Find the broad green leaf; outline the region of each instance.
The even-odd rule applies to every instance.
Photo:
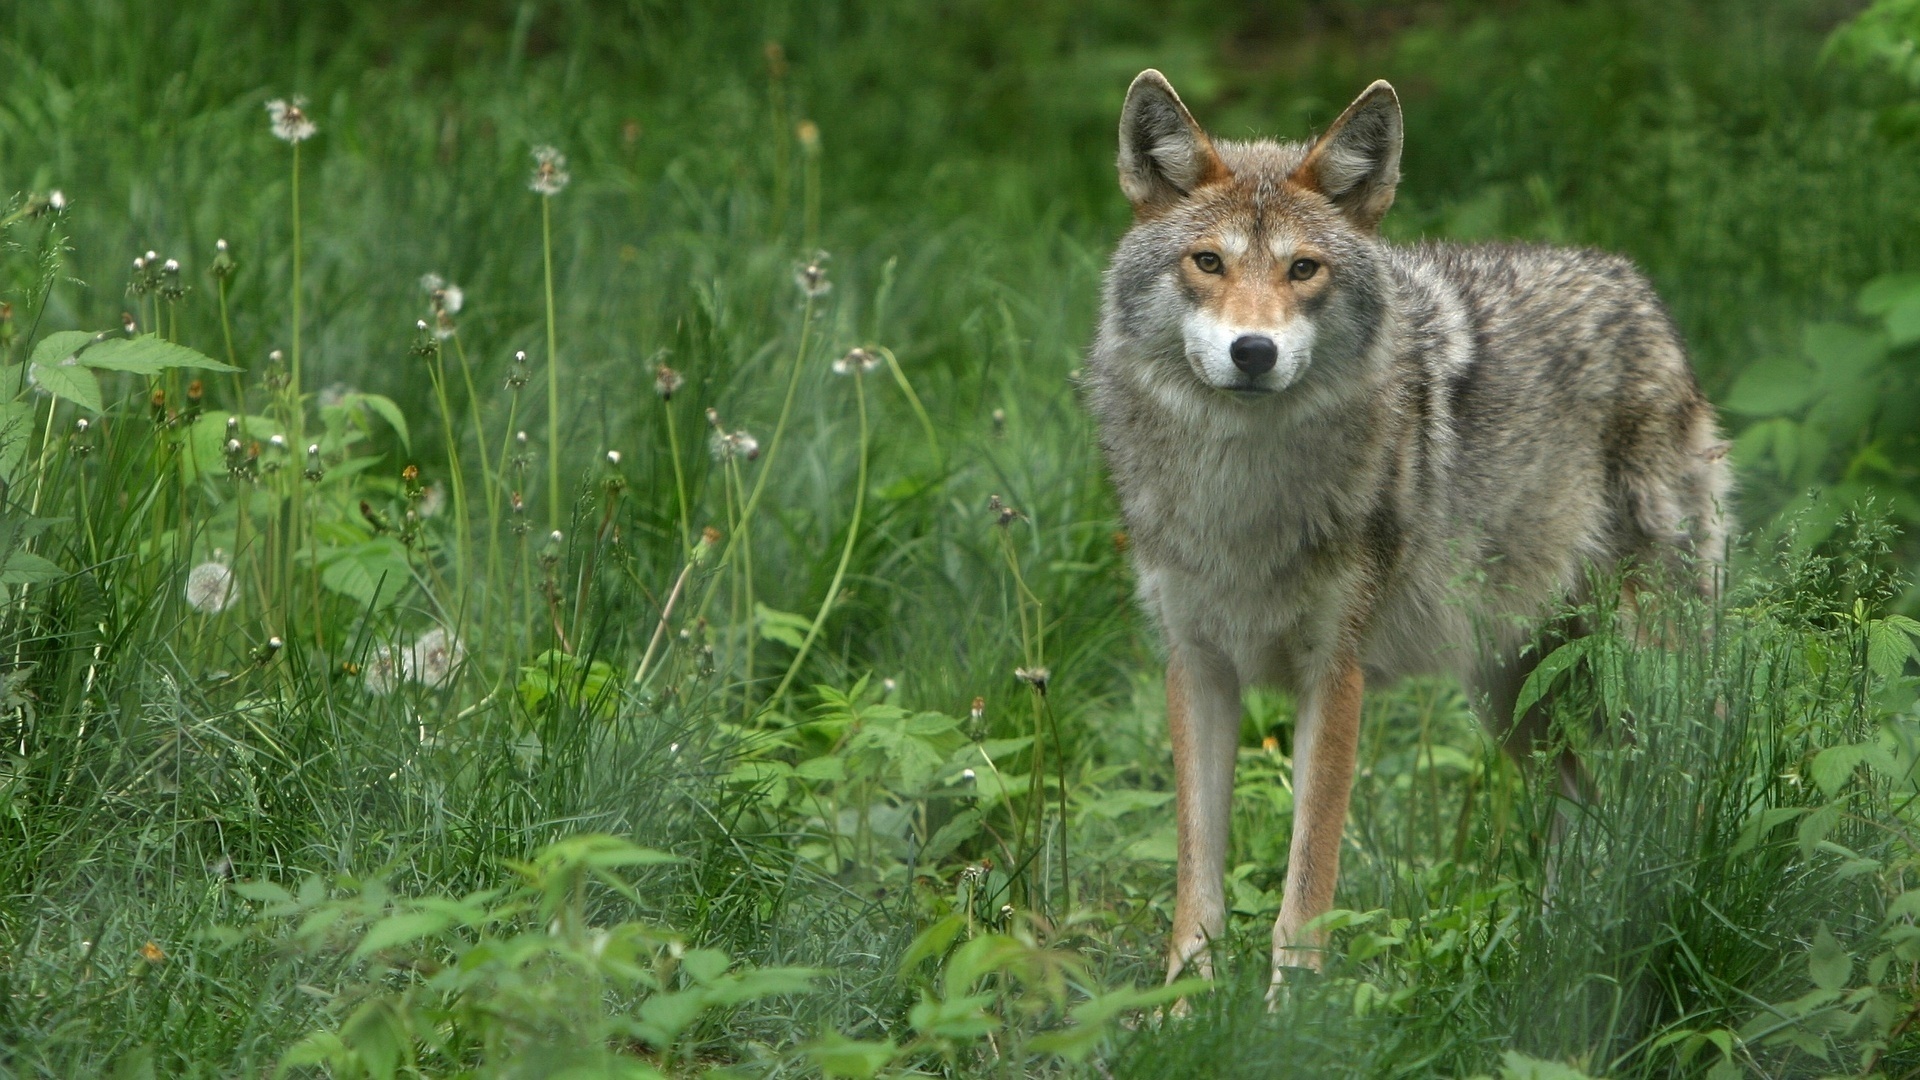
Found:
[[[983,818],[979,810],[970,808],[960,812],[941,826],[920,850],[917,855],[918,861],[927,867],[935,865],[954,851],[959,845],[978,833]]]
[[[837,782],[847,778],[846,764],[843,758],[833,755],[824,755],[801,762],[793,768],[793,774],[805,780]]]
[[[712,1004],[725,1006],[782,994],[792,994],[806,991],[821,973],[814,969],[791,967],[776,967],[745,970],[716,980],[709,989]]]
[[[1806,807],[1772,807],[1758,810],[1744,822],[1734,844],[1729,851],[1729,857],[1737,857],[1755,849],[1775,828],[1808,812]]]
[[[279,885],[269,882],[258,882],[238,882],[231,886],[234,893],[245,899],[266,903],[293,903],[294,895]]]
[[[1515,704],[1513,718],[1517,722],[1524,718],[1528,711],[1545,696],[1559,677],[1574,668],[1593,647],[1594,638],[1582,637],[1560,646],[1543,658],[1529,675],[1522,687]]]
[[[712,949],[696,949],[685,952],[680,961],[684,971],[698,983],[709,983],[723,975],[731,965],[731,957],[723,951]]]
[[[1850,978],[1853,960],[1851,956],[1823,924],[1817,931],[1809,953],[1809,973],[1815,985],[1823,990],[1837,991],[1845,987]]]
[[[1500,1080],[1594,1080],[1587,1072],[1573,1066],[1535,1058],[1518,1051],[1508,1050],[1503,1053]]]
[[[0,568],[0,585],[34,584],[57,580],[66,576],[66,572],[57,564],[41,556],[22,550],[14,550],[7,553],[4,568]]]
[[[391,606],[413,581],[404,548],[392,537],[379,537],[365,542],[322,554],[321,582],[328,588],[354,600],[363,608]]]
[[[898,1057],[900,1050],[892,1041],[877,1042],[852,1039],[830,1029],[804,1048],[806,1055],[826,1076],[851,1080],[869,1080]]]
[[[353,954],[356,959],[363,958],[373,953],[403,945],[437,934],[447,929],[454,921],[445,914],[438,912],[410,911],[385,917],[371,926]]]
[[[113,337],[85,349],[78,356],[79,363],[94,369],[122,371],[144,375],[156,375],[170,369],[195,369],[226,373],[241,370],[215,360],[193,349],[166,341],[149,334],[133,338]]]
[[[653,994],[641,1007],[639,1011],[642,1020],[657,1031],[669,1044],[708,1006],[708,997],[703,989],[683,991]]]
[[[1907,272],[1883,275],[1867,283],[1857,297],[1857,309],[1864,315],[1885,315],[1903,302],[1920,297],[1920,273]]]
[[[29,376],[35,384],[56,397],[71,401],[96,413],[103,412],[102,393],[97,377],[89,370],[76,364],[62,362],[50,365],[32,364]]]
[[[10,484],[18,483],[26,453],[33,436],[34,403],[28,399],[0,402],[0,480]],[[14,385],[10,380],[4,380],[4,385],[10,387]]]
[[[954,1039],[971,1040],[995,1031],[1001,1026],[999,1020],[983,1011],[995,998],[992,993],[966,995],[941,1001],[924,992],[920,1001],[910,1010],[909,1020],[914,1029],[926,1035]]]
[[[759,634],[763,639],[773,641],[797,649],[803,646],[805,637],[812,626],[812,621],[804,616],[772,609],[761,603],[755,603],[755,620],[759,626]]]
[[[348,405],[357,403],[364,404],[384,419],[399,437],[404,447],[410,449],[410,434],[406,418],[399,406],[390,399],[382,395],[367,393],[354,393],[346,396],[342,403]]]
[[[943,956],[965,924],[965,918],[959,914],[953,914],[935,922],[919,933],[904,952],[899,962],[898,971],[903,977],[914,971],[924,960]]]
[[[1075,1023],[1069,1027],[1035,1036],[1028,1044],[1033,1050],[1055,1054],[1076,1062],[1083,1060],[1108,1030],[1109,1023],[1122,1013],[1148,1010],[1183,998],[1209,992],[1213,987],[1211,980],[1183,979],[1166,985],[1141,989],[1123,988],[1098,995],[1074,1008],[1071,1013]]]
[[[275,1078],[283,1077],[294,1069],[321,1064],[337,1064],[349,1057],[349,1052],[339,1035],[329,1031],[317,1031],[311,1033],[289,1047],[281,1057],[274,1073]]]
[[[35,347],[31,355],[30,362],[37,365],[54,366],[73,356],[76,351],[94,341],[96,335],[88,331],[57,331],[42,339]]]
[[[1888,346],[1883,335],[1848,323],[1814,322],[1803,327],[1802,340],[1804,353],[1819,369],[1822,380],[1828,384],[1858,380],[1867,369],[1885,360]]]
[[[1796,838],[1802,858],[1809,859],[1841,819],[1842,808],[1839,802],[1829,804],[1803,816],[1796,830]]]
[[[1094,817],[1112,821],[1137,810],[1159,808],[1173,798],[1173,792],[1121,789],[1103,794],[1082,804],[1081,809]]]
[[[1891,920],[1902,918],[1920,919],[1920,889],[1913,889],[1904,892],[1888,905],[1887,918]]]
[[[1884,678],[1892,678],[1902,673],[1909,658],[1920,657],[1920,622],[1904,616],[1894,615],[1884,619],[1870,620],[1867,627],[1868,663],[1874,673]]]
[[[1872,749],[1872,744],[1860,743],[1826,748],[1816,755],[1808,769],[1811,778],[1829,798],[1835,796],[1851,777]]]
[[[1811,401],[1818,388],[1817,374],[1811,366],[1799,358],[1771,357],[1755,362],[1741,373],[1723,403],[1728,410],[1761,417],[1775,416],[1796,411]]]

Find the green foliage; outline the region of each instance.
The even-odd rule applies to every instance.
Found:
[[[22,5],[0,45],[0,191],[25,191],[0,208],[0,912],[0,1072],[18,1076],[331,1075],[1574,1076],[1904,1075],[1915,1068],[1915,604],[1902,582],[1920,547],[1847,518],[1866,499],[1912,526],[1920,398],[1920,114],[1912,99],[1912,3],[1883,0],[1847,22],[1806,3],[1098,5],[1073,4],[306,6],[211,3]],[[1504,759],[1450,680],[1371,689],[1328,972],[1266,1003],[1266,959],[1292,828],[1291,700],[1252,695],[1240,747],[1218,985],[1160,987],[1175,847],[1160,684],[1073,377],[1097,306],[1101,258],[1125,219],[1110,169],[1117,94],[1146,65],[1162,66],[1218,132],[1305,135],[1376,75],[1401,87],[1410,135],[1393,235],[1587,242],[1634,255],[1668,299],[1734,439],[1742,521],[1757,534],[1720,609],[1675,608],[1631,635],[1605,602],[1579,613],[1602,632],[1548,654],[1525,687],[1589,764],[1592,801],[1567,803],[1543,767]],[[267,130],[264,99],[303,92],[320,133],[293,152]],[[565,151],[574,183],[548,198],[527,191],[533,145]]]

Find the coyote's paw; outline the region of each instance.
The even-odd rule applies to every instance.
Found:
[[[1267,1010],[1276,1013],[1287,1001],[1291,986],[1296,985],[1304,978],[1320,975],[1323,968],[1323,954],[1318,948],[1287,946],[1276,946],[1273,951],[1269,990],[1266,995]]]
[[[1170,984],[1184,975],[1188,975],[1212,981],[1214,974],[1209,937],[1203,930],[1177,935],[1170,950],[1168,971],[1166,982]],[[1187,998],[1182,997],[1166,1010],[1166,1015],[1178,1019],[1191,1016],[1191,1006]]]

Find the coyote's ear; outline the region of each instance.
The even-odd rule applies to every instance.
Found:
[[[1134,79],[1127,96],[1120,123],[1118,165],[1120,186],[1139,214],[1162,211],[1204,184],[1229,175],[1205,132],[1200,128],[1163,75],[1150,68]]]
[[[1293,181],[1324,195],[1353,221],[1365,229],[1374,229],[1392,204],[1398,182],[1404,127],[1396,93],[1386,81],[1375,81],[1342,114],[1312,148],[1303,164],[1292,175]]]

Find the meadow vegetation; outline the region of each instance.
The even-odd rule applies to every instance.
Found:
[[[17,5],[0,18],[0,1074],[15,1076],[1242,1076],[1763,1077],[1920,1074],[1920,678],[1920,503],[1920,3],[1413,3],[1338,0],[1086,6],[1061,2],[450,5],[127,3]],[[1433,679],[1370,692],[1329,973],[1262,1000],[1290,821],[1290,700],[1256,694],[1244,719],[1221,982],[1160,987],[1172,889],[1171,780],[1153,632],[1132,607],[1125,543],[1075,387],[1107,249],[1127,219],[1112,173],[1114,123],[1128,78],[1159,66],[1219,134],[1305,136],[1375,76],[1401,89],[1409,139],[1391,236],[1594,243],[1638,258],[1668,300],[1734,439],[1745,537],[1719,603],[1661,599],[1656,634],[1624,634],[1605,600],[1581,614],[1600,632],[1549,655],[1533,681],[1592,768],[1596,801],[1573,807],[1484,738],[1458,685]]]

